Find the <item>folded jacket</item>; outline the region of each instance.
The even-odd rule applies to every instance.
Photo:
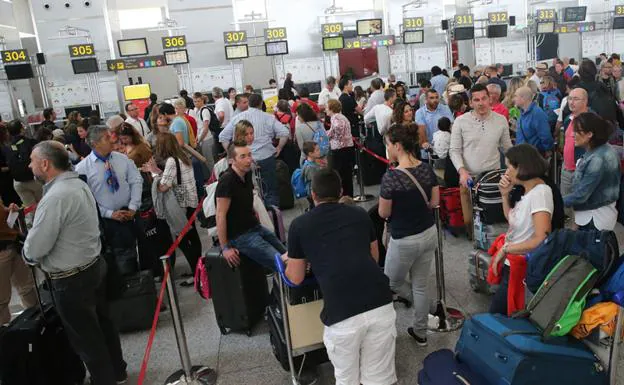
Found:
[[[524,309],[525,305],[525,285],[524,281],[526,276],[527,262],[524,255],[507,254],[507,258],[510,263],[510,274],[507,295],[507,315],[510,316],[516,312]],[[499,284],[501,281],[501,277],[504,261],[498,264],[497,269],[497,274],[494,276],[493,263],[498,251],[502,248],[505,243],[505,238],[506,234],[503,233],[497,237],[488,251],[492,258],[488,271],[487,282],[490,284]]]

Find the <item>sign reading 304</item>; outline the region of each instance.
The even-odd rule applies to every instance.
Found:
[[[29,62],[30,60],[28,53],[26,49],[19,49],[15,50],[8,50],[0,51],[1,60],[5,64],[13,64]]]
[[[186,46],[186,37],[183,35],[179,35],[181,36],[162,37],[162,45],[163,49],[176,49],[185,48]]]
[[[286,28],[282,27],[277,27],[273,28],[268,28],[264,29],[265,40],[269,41],[276,40],[283,40],[287,38]]]
[[[92,44],[78,44],[76,45],[68,45],[69,49],[70,55],[71,58],[75,58],[82,57],[91,56],[95,55],[94,45]]]

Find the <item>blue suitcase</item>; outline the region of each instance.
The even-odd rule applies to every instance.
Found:
[[[423,362],[423,368],[418,374],[418,385],[425,385],[488,385],[484,379],[474,372],[465,364],[457,360],[454,353],[450,350],[446,349],[441,349],[426,356]]]
[[[557,337],[542,341],[540,331],[527,319],[515,319],[496,314],[478,314],[465,322],[460,338],[456,346],[456,353],[459,360],[469,366],[471,370],[482,375],[490,385],[576,384],[581,385],[604,385],[608,384],[606,372],[594,354],[581,342],[570,337]]]

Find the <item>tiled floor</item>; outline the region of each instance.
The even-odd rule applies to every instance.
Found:
[[[241,334],[221,335],[215,321],[214,311],[210,301],[204,301],[191,289],[177,286],[191,360],[194,365],[205,365],[217,369],[219,385],[233,385],[252,384],[257,385],[290,384],[290,377],[281,367],[273,355],[269,341],[269,328],[265,320],[256,326],[251,337]],[[466,258],[473,246],[464,238],[456,238],[447,234],[444,243],[444,261],[446,276],[447,305],[458,307],[469,315],[485,311],[489,303],[488,296],[472,292],[468,284]],[[398,330],[396,353],[396,364],[399,384],[417,384],[417,375],[424,357],[429,353],[441,348],[453,348],[460,332],[433,334],[429,335],[429,346],[425,348],[418,347],[406,332],[412,318],[411,310],[397,304]],[[169,375],[181,368],[170,312],[164,311],[161,316],[149,363],[148,373],[145,384],[163,384]],[[129,365],[130,385],[136,383],[149,333],[149,331],[121,335],[125,357]],[[318,384],[334,384],[331,364],[324,364],[319,369],[320,378]],[[302,213],[307,204],[302,201],[295,208],[284,213],[285,225],[289,224],[292,219]],[[432,267],[429,289],[432,299],[435,295],[435,273]],[[177,275],[189,269],[181,258],[176,270]],[[624,241],[624,228],[618,224],[617,231],[621,245]],[[371,187],[367,191],[377,195],[379,187]],[[361,205],[366,208],[371,207],[372,201]],[[14,296],[13,303],[18,303]],[[620,370],[620,378],[624,372]]]

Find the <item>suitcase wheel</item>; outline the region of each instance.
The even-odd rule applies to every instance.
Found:
[[[230,329],[229,331],[226,327],[220,326],[219,327],[220,331],[222,335],[227,335],[230,333]]]

